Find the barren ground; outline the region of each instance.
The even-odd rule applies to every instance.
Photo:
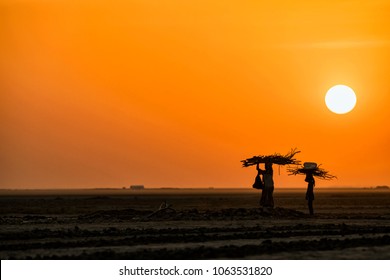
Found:
[[[206,189],[202,190],[145,190],[138,191],[125,190],[45,191],[0,191],[0,259],[7,259],[390,259],[390,191],[371,189],[344,190],[330,189],[316,189],[314,205],[316,215],[308,216],[304,189],[275,190],[275,210],[265,213],[258,206],[259,192],[251,189],[237,190]],[[157,211],[164,200],[172,206],[164,210]]]

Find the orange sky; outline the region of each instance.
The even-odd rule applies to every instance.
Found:
[[[126,0],[101,1],[95,0],[66,1],[34,0],[0,0],[0,188],[119,187],[140,184],[151,187],[250,187],[256,172],[253,168],[242,168],[240,160],[259,154],[284,153],[295,147],[300,148],[299,160],[319,162],[339,178],[335,181],[317,181],[317,186],[372,186],[390,184],[390,111],[388,107],[390,103],[390,2],[386,0],[360,1],[347,0],[293,1],[242,1],[174,0],[170,1]],[[324,98],[326,91],[335,84],[346,84],[355,90],[358,100],[355,109],[347,115],[336,115],[326,108]],[[275,187],[305,187],[304,177],[287,176],[285,168],[275,168]]]

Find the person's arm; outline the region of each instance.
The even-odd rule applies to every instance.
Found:
[[[257,168],[258,174],[262,174],[261,175],[265,174],[266,171],[259,168]]]

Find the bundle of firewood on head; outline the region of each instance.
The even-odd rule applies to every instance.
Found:
[[[246,167],[259,164],[262,163],[271,163],[281,165],[292,165],[290,164],[297,165],[301,162],[293,157],[298,153],[300,153],[301,152],[296,149],[292,149],[290,152],[285,155],[282,155],[278,153],[273,154],[264,156],[265,155],[256,156],[240,161],[243,163],[243,167]]]
[[[327,180],[331,180],[337,178],[336,176],[332,175],[326,170],[320,167],[320,166],[313,162],[306,162],[301,166],[297,167],[288,169],[289,174],[287,175],[296,175],[300,174],[305,175],[310,174],[321,179]]]

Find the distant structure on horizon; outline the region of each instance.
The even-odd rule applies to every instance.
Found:
[[[131,185],[130,188],[132,190],[144,190],[145,189],[144,185]]]
[[[379,189],[390,189],[390,187],[386,185],[382,185],[384,186],[377,186],[374,188]]]

